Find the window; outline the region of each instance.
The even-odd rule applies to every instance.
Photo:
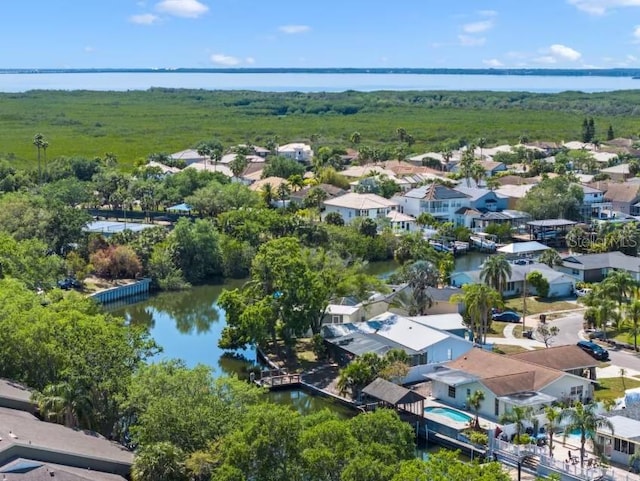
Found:
[[[467,397],[470,397],[471,395],[471,390],[469,389],[467,389],[466,392]]]
[[[583,386],[573,386],[575,387],[571,387],[571,391],[570,392],[571,396],[577,396],[582,397],[583,391]]]
[[[340,315],[333,315],[332,318],[332,323],[335,324],[341,324],[342,322],[342,316]]]
[[[452,398],[455,398],[456,396],[456,388],[453,386],[448,386],[448,396]]]
[[[631,455],[635,454],[635,443],[620,439],[615,437],[614,442],[614,450],[622,453]]]
[[[497,416],[499,415],[499,400],[496,398],[494,402],[494,415]]]

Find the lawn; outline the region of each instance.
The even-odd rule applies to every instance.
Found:
[[[489,329],[487,333],[487,337],[495,337],[504,338],[504,331],[505,327],[511,324],[511,323],[496,321],[492,321]]]
[[[595,391],[595,400],[602,401],[609,399],[613,400],[622,397],[624,394],[625,389],[640,387],[640,380],[627,377],[624,378],[624,384],[622,378],[618,377],[606,378],[599,379]]]
[[[543,313],[557,311],[580,309],[583,306],[564,301],[560,301],[542,300],[535,297],[527,297],[526,304],[526,312],[527,316]],[[513,298],[505,301],[505,309],[513,310],[519,313],[523,313],[523,298]]]

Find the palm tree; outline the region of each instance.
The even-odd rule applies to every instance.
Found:
[[[477,140],[477,144],[480,149],[480,159],[483,160],[483,149],[487,144],[487,139],[483,137],[481,137]]]
[[[484,392],[480,390],[476,390],[475,392],[467,397],[467,404],[474,410],[475,416],[474,425],[474,429],[480,429],[479,416],[478,412],[481,406],[482,402],[485,398]]]
[[[448,148],[441,152],[442,158],[443,156],[445,170],[449,171],[449,163],[451,160],[453,156],[453,152]]]
[[[486,172],[483,166],[480,164],[476,162],[471,166],[470,175],[476,184],[476,186],[479,186],[481,181],[486,177]]]
[[[92,408],[90,399],[87,391],[79,384],[64,381],[56,384],[49,384],[43,389],[41,393],[35,393],[33,399],[37,405],[39,411],[44,418],[60,423],[72,428],[82,427],[91,428]]]
[[[262,198],[267,206],[267,207],[271,207],[276,194],[274,190],[272,185],[270,183],[266,183],[266,184],[262,186],[262,188],[260,192]]]
[[[578,401],[573,407],[567,408],[562,411],[561,416],[563,420],[568,420],[568,424],[564,428],[565,435],[573,431],[580,431],[580,453],[581,467],[584,467],[585,447],[587,436],[593,437],[598,429],[608,428],[613,435],[614,427],[608,418],[599,415],[595,413],[596,404],[590,404],[584,405]]]
[[[207,158],[211,159],[210,158],[211,154],[211,150],[210,146],[206,143],[202,141],[196,148],[198,155],[204,158],[204,162],[205,172],[207,169]]]
[[[554,249],[547,249],[541,254],[539,258],[539,262],[545,264],[551,268],[558,266],[562,264],[562,258],[558,252]]]
[[[375,377],[370,364],[360,359],[355,359],[340,371],[336,386],[340,394],[343,395],[350,391],[352,399],[357,399],[360,391],[375,378]]]
[[[501,293],[503,292],[509,279],[512,274],[512,268],[505,255],[499,254],[501,255],[492,256],[486,259],[482,267],[480,275],[481,280]]]
[[[41,151],[44,141],[44,137],[42,133],[38,133],[34,136],[32,144],[37,148],[38,156],[37,155],[38,164],[38,183],[41,183],[42,170],[41,169]]]
[[[609,273],[602,283],[604,289],[605,295],[618,303],[618,308],[621,310],[623,304],[632,292],[633,288],[637,286],[636,282],[628,271],[619,270]]]
[[[530,422],[533,416],[532,408],[528,406],[514,406],[512,409],[504,413],[500,416],[499,421],[504,424],[511,423],[515,424],[516,430],[516,443],[520,442],[522,433],[524,430],[524,422]]]
[[[43,140],[41,146],[43,150],[44,166],[44,170],[45,176],[47,173],[47,157],[46,152],[49,146],[49,142],[47,140]]]
[[[295,175],[291,175],[288,179],[288,182],[294,192],[298,191],[304,187],[304,178],[299,174],[293,174]]]
[[[545,409],[545,415],[547,422],[545,423],[545,427],[549,440],[548,447],[549,445],[549,455],[553,458],[553,437],[555,432],[559,427],[561,419],[561,411],[553,406],[546,406]]]
[[[286,206],[285,205],[285,202],[289,197],[291,193],[291,189],[288,183],[287,182],[283,182],[278,186],[277,190],[277,194],[279,199],[280,199],[282,207]]]
[[[463,303],[465,307],[466,313],[470,327],[474,332],[474,338],[478,340],[482,344],[486,343],[486,333],[489,327],[491,309],[495,307],[499,307],[503,305],[502,297],[499,292],[484,284],[467,284],[462,287],[463,293],[452,296],[450,302],[455,303]]]
[[[245,155],[241,153],[237,153],[232,161],[230,162],[229,167],[233,174],[237,180],[244,171],[247,167],[248,163],[247,159]]]
[[[214,171],[216,171],[218,162],[221,160],[224,152],[224,148],[222,144],[216,141],[211,147],[211,158],[214,162]]]
[[[635,295],[633,301],[626,307],[626,311],[630,321],[631,325],[630,335],[633,336],[634,349],[637,353],[638,349],[637,342],[637,338],[639,331],[640,309],[640,299]]]
[[[438,220],[431,214],[426,212],[422,212],[417,216],[416,220],[416,224],[421,227],[425,227],[429,226],[433,227],[438,225]]]
[[[430,261],[420,260],[415,262],[405,269],[403,279],[411,290],[411,294],[418,312],[417,315],[425,315],[427,310],[431,307],[433,300],[430,291],[431,288],[437,285],[439,275],[437,269]]]
[[[613,301],[606,299],[601,298],[598,303],[595,307],[596,311],[596,318],[598,325],[602,330],[606,340],[606,331],[607,325],[609,321],[613,321],[617,314]]]

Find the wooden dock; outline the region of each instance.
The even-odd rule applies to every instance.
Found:
[[[259,378],[252,378],[253,382],[262,387],[269,389],[279,389],[299,387],[302,383],[302,374],[292,374],[277,372],[275,373],[271,371],[263,371]]]

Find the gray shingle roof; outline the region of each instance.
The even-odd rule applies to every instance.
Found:
[[[381,378],[377,378],[363,389],[363,393],[392,405],[405,404],[412,404],[412,403],[425,400],[423,396],[416,392],[410,390]]]
[[[636,257],[626,255],[618,251],[604,253],[569,256],[563,259],[563,266],[569,268],[579,270],[590,270],[608,268],[612,268],[630,271],[631,272],[640,272],[640,259]]]

